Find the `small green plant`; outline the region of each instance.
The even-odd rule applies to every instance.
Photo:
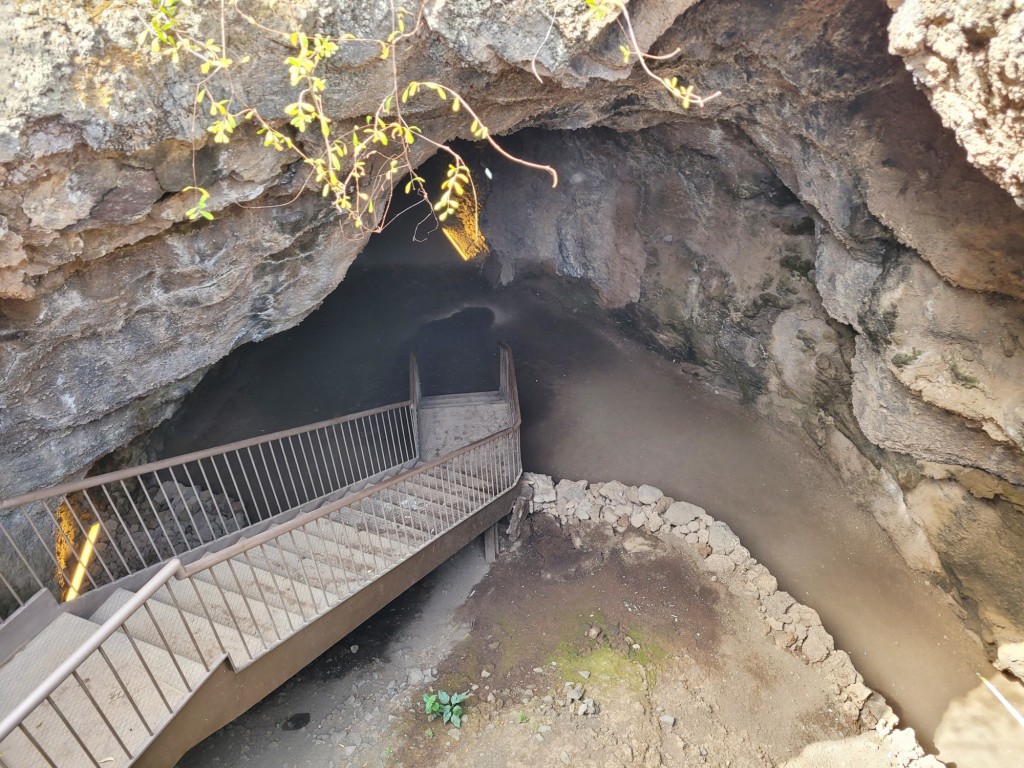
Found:
[[[979,379],[962,369],[956,362],[952,362],[949,367],[951,373],[956,382],[967,388],[979,389]]]
[[[425,732],[425,736],[428,738],[434,738],[435,734],[433,729],[432,728],[428,728]]]
[[[462,704],[470,695],[469,691],[461,693],[451,694],[445,691],[441,690],[434,694],[425,693],[423,697],[424,709],[430,721],[440,715],[444,724],[450,723],[457,728],[461,727],[463,711]]]
[[[523,724],[528,723],[529,719],[528,715],[524,712],[520,712],[518,718],[519,724]]]
[[[893,356],[891,360],[894,365],[899,368],[902,368],[916,361],[923,354],[922,350],[915,347],[908,353],[898,353]]]

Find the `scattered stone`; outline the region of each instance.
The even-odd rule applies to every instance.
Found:
[[[407,681],[408,685],[413,686],[423,684],[425,677],[420,669],[412,669],[408,671]]]
[[[665,728],[670,729],[674,726],[675,722],[675,716],[664,714],[659,717],[660,722]]]
[[[997,655],[994,665],[997,669],[1008,672],[1020,680],[1024,682],[1024,641],[1019,642],[1003,643],[998,646]]]
[[[802,651],[807,660],[813,663],[821,662],[825,660],[834,647],[834,643],[833,639],[822,627],[818,626],[809,629],[808,635],[802,646]]]
[[[637,492],[638,502],[644,505],[652,505],[659,501],[663,495],[661,490],[651,485],[644,484],[639,487]]]
[[[528,473],[523,473],[526,480],[533,486],[534,492],[534,504],[539,505],[554,503],[557,498],[552,478],[548,476],[544,475]]]
[[[492,675],[491,674],[487,669],[483,669],[480,674],[481,678],[488,678]]]
[[[704,564],[706,568],[714,574],[720,576],[734,571],[736,566],[734,562],[727,556],[722,554],[711,554],[705,559]]]
[[[705,512],[702,508],[683,501],[677,501],[670,505],[663,515],[664,522],[673,526],[685,526]]]
[[[619,481],[612,481],[601,486],[599,493],[605,498],[616,503],[624,503],[626,500],[626,495],[627,487]]]
[[[708,543],[714,553],[719,554],[728,555],[736,548],[740,545],[740,540],[725,523],[718,521],[710,525]],[[749,557],[749,552],[745,555]]]
[[[601,627],[593,626],[588,630],[587,634],[590,639],[595,640],[602,634]]]
[[[358,653],[359,649],[359,645],[353,645],[350,647],[350,651],[353,655],[354,654]]]
[[[648,516],[646,520],[645,525],[649,532],[656,533],[663,527],[663,522],[661,518],[657,516]]]
[[[566,751],[561,751],[559,757],[560,762],[566,765],[571,765],[571,759]]]
[[[577,672],[579,675],[585,679],[589,679],[591,675],[590,671],[582,670],[578,670]]]
[[[766,599],[763,603],[767,615],[772,618],[784,623],[791,621],[791,617],[786,616],[787,609],[795,603],[795,599],[788,593],[784,591],[777,591]]]

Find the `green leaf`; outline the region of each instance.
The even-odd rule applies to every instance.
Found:
[[[461,715],[453,713],[451,717],[451,723],[457,728],[461,728]]]
[[[446,708],[443,715],[443,723],[447,724],[452,718],[452,713],[450,709]]]
[[[450,700],[450,695],[446,692],[442,690],[438,695],[440,700],[442,704],[449,704]]]

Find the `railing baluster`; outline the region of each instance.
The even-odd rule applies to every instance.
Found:
[[[129,492],[124,480],[120,480],[119,484],[128,500],[131,507],[135,513],[139,522],[140,530],[145,534],[151,545],[156,562],[162,561],[162,554],[151,533],[150,528],[145,522],[133,496]],[[141,479],[137,479],[138,486],[142,487],[143,483]]]
[[[266,511],[268,519],[274,515],[271,504],[264,485],[262,474],[259,470],[252,452],[251,446],[246,446],[246,452],[248,455],[250,464],[253,469],[253,473],[256,478],[258,488],[263,499],[263,506]],[[259,516],[262,520],[262,515]]]
[[[300,494],[292,472],[291,465],[285,451],[285,442],[283,439],[279,444],[281,448],[281,456],[295,495],[296,502],[294,506],[298,506],[308,500],[308,498],[303,498]],[[297,461],[296,463],[296,471],[298,470]],[[294,456],[294,449],[292,446],[292,452]]]
[[[0,571],[0,581],[7,590],[12,596],[18,604],[20,606],[24,605],[24,601],[5,577],[2,571]]]
[[[333,541],[338,558],[338,567],[341,571],[345,589],[343,593],[338,589],[338,597],[342,599],[346,597],[352,592],[349,578],[348,569],[345,564],[347,562],[352,562],[354,566],[361,565],[356,559],[347,555],[343,552],[341,544],[334,535],[331,535],[328,521],[323,518],[317,518],[315,522],[318,532],[319,537],[324,540],[326,550],[328,540]],[[351,549],[346,547],[346,550],[354,556],[358,553],[353,553]],[[335,583],[339,583],[336,578]]]
[[[194,544],[190,543],[186,536],[186,551],[204,543],[200,530],[192,510],[192,505],[186,497],[183,484],[179,482],[174,472],[174,467],[169,467],[168,470],[178,496],[178,498],[184,508],[190,524],[192,531],[198,542]],[[198,495],[196,492],[195,501],[199,502]]]
[[[304,624],[308,621],[301,597],[296,586],[297,580],[293,578],[288,573],[285,577],[291,586],[298,608]],[[276,576],[269,557],[266,552],[265,545],[260,543],[259,547],[270,572],[276,584]],[[315,601],[312,594],[312,590],[310,587],[310,599],[314,607],[314,616],[315,614]],[[288,570],[286,560],[283,565],[287,573]]]
[[[46,591],[49,589],[41,580],[35,570],[29,564],[21,550],[16,544],[5,526],[0,525],[0,530],[8,541],[16,554],[41,590]],[[54,563],[70,584],[70,580],[57,561],[55,557],[51,557]],[[40,542],[48,553],[50,553],[50,548],[40,538]],[[25,517],[30,523],[31,527],[35,530],[35,526],[31,522],[31,516],[26,513]],[[17,594],[16,596],[21,604],[25,604]],[[37,538],[39,538],[37,531],[36,533]]]
[[[95,756],[82,739],[75,728],[71,725],[67,718],[50,695],[44,699],[51,707],[55,713],[65,726],[75,740],[85,753],[95,768],[101,768],[100,764]]]
[[[267,598],[264,588],[250,559],[248,551],[242,553],[242,558],[249,569],[263,605],[273,626],[278,642],[281,642],[283,638],[272,613],[272,607],[270,602]],[[282,602],[282,608],[287,618],[290,629],[294,631],[294,626],[291,621],[290,613]],[[231,571],[235,572],[233,566]]]
[[[252,621],[257,634],[265,649],[270,647],[259,621],[257,620],[248,595],[240,579],[231,559],[225,562],[238,589],[238,594],[241,598],[244,606]],[[263,599],[267,612],[268,618],[279,641],[281,637],[272,614],[264,596]],[[259,587],[255,573],[253,573],[253,578],[257,585],[257,589],[262,595],[262,591]],[[214,569],[210,569],[212,574]]]
[[[274,498],[278,508],[278,514],[284,512],[285,508],[282,504],[277,491],[277,487],[270,475],[270,471],[262,444],[258,446],[261,459],[263,463]],[[285,491],[285,499],[287,502],[287,494],[282,484],[282,491]],[[273,459],[273,448],[269,448]],[[280,480],[280,473],[278,469],[279,478]],[[276,458],[275,465],[276,467]]]
[[[89,701],[106,726],[108,730],[124,753],[126,758],[130,760],[132,756],[131,752],[125,744],[117,730],[110,721],[103,709],[96,700],[84,680],[83,680],[76,669],[71,674],[74,679],[79,685],[82,691]]]
[[[168,712],[173,713],[173,707],[167,699],[161,686],[147,663],[133,636],[125,630],[125,636],[139,660],[150,681]],[[151,612],[148,612],[150,621],[153,625],[155,630],[159,633],[159,628]]]
[[[229,654],[217,628],[218,623],[214,621],[210,612],[203,599],[201,594],[192,577],[186,579],[190,585],[196,597],[198,603],[208,623],[216,641],[223,655],[228,656]],[[248,650],[243,638],[242,641],[243,646]],[[165,590],[170,593],[170,587]]]
[[[72,582],[72,576],[64,568],[57,559],[52,546],[47,543],[45,539],[41,536],[35,523],[35,522],[30,515],[26,515],[25,517],[44,550],[64,578],[68,586],[70,586]],[[61,530],[58,524],[57,528],[65,542],[68,540]],[[72,552],[76,553],[76,560],[77,558],[77,554],[73,548],[68,545]],[[88,577],[88,572],[86,568],[85,570]],[[42,506],[46,506],[45,501]]]
[[[305,558],[301,553],[300,548],[294,536],[294,530],[290,530],[284,535],[288,535],[295,550],[295,555],[298,560],[305,584],[310,588],[311,596],[311,601],[313,604],[314,612],[319,612],[316,602],[314,590],[315,586],[309,577],[305,562]],[[326,608],[326,595],[324,595],[325,606]]]
[[[249,494],[250,506],[255,506],[257,501],[253,488],[248,476],[242,454],[237,450],[233,451],[238,462],[239,468]],[[246,518],[247,526],[264,519],[257,508],[255,511],[255,520],[253,520],[246,505],[244,496],[239,495],[239,503],[241,504],[243,513]]]
[[[199,546],[205,544],[203,537],[199,531],[199,525],[196,524],[196,517],[185,499],[185,495],[182,493],[181,484],[174,472],[174,467],[168,467],[167,471],[171,473],[171,478],[178,485],[178,496],[181,497],[181,503],[185,505],[185,510],[188,514],[188,518],[193,526],[193,531],[199,541]],[[185,475],[185,479],[188,480],[188,486],[193,494],[193,498],[203,514],[203,517],[206,521],[206,525],[210,530],[210,534],[213,535],[213,524],[206,512],[206,505],[199,499],[199,490],[196,489],[196,484],[191,479],[187,465],[182,465],[181,468]]]
[[[168,512],[178,525],[179,531],[181,532],[184,546],[184,551],[188,551],[193,546],[190,542],[184,527],[178,514],[173,508],[173,504],[167,492],[165,483],[159,482],[159,477],[154,474],[156,477],[163,496],[168,506]],[[182,487],[173,472],[173,467],[169,467],[168,471],[178,495],[178,499],[183,507],[190,523],[192,527],[192,531],[198,536],[198,529],[195,523],[190,506],[187,502],[182,491]]]
[[[107,540],[108,544],[112,548],[125,569],[126,573],[130,573],[131,571],[117,541],[111,534],[103,518],[100,514],[90,495],[88,489],[84,489],[81,493],[85,498]],[[113,576],[108,572],[113,582]],[[116,514],[116,507],[112,507]]]
[[[286,617],[291,631],[293,632],[297,629],[292,618],[292,611],[289,610],[284,595],[277,580],[277,576],[267,560],[266,554],[262,545],[259,546],[261,552],[268,567],[264,570],[268,573],[280,600],[282,608],[285,612]],[[244,553],[245,560],[253,571],[254,575],[257,567],[253,565],[250,555],[251,549]],[[299,609],[299,613],[304,622],[306,617],[302,616],[301,603]]]
[[[356,427],[362,420],[348,424],[350,431],[353,437],[354,450],[358,450],[362,458],[363,468],[361,480],[376,473],[370,471],[370,466],[367,461],[367,455],[364,446],[365,440],[361,439],[357,439],[362,431],[365,436],[365,430]]]
[[[337,466],[333,456],[325,449],[324,442],[320,429],[314,430],[322,459],[326,476],[332,492],[338,491],[342,486],[340,481],[340,477],[337,473]],[[331,475],[333,469],[334,476]]]
[[[22,722],[18,727],[18,728],[28,740],[36,750],[39,755],[44,759],[51,768],[58,768],[57,764],[51,758],[49,754],[38,742]]]
[[[172,589],[165,589],[166,593],[169,595],[190,640],[198,655],[203,667],[208,671],[211,667],[211,662],[207,661],[206,656],[201,647],[187,619],[176,594]]]
[[[146,561],[142,554],[128,525],[124,520],[119,510],[105,484],[101,484],[100,487],[108,503],[113,510],[120,524],[121,529],[128,538],[140,562],[141,568],[146,568]],[[134,572],[125,563],[128,573]]]
[[[336,455],[339,467],[340,485],[340,489],[349,486],[352,482],[352,476],[353,469],[351,465],[351,457],[345,458],[342,454],[342,447],[338,437],[337,425],[332,425],[328,433],[328,443],[333,435],[335,446],[334,454]],[[346,445],[345,450],[345,455],[349,453]]]
[[[188,551],[189,547],[187,536],[168,496],[164,485],[160,480],[158,475],[154,472],[152,474],[157,486],[167,505],[167,511],[170,517],[176,524],[181,535],[184,551]],[[159,523],[161,517],[160,512],[154,504],[153,511]],[[169,535],[168,538],[168,543],[174,553],[177,554]],[[146,497],[149,498],[148,492]],[[165,529],[165,536],[167,534]]]
[[[310,432],[306,432],[305,436],[309,446],[309,452],[312,459],[312,465],[316,475],[317,480],[320,486],[320,497],[326,496],[329,491],[329,485],[324,483],[323,474],[321,470],[320,463],[317,459],[315,448],[312,440],[312,436]],[[305,447],[302,442],[300,434],[299,443],[305,458]],[[307,460],[307,467],[309,464],[309,460]],[[311,477],[311,485],[312,483],[312,475]]]
[[[223,533],[217,534],[207,510],[207,505],[200,497],[200,493],[192,476],[187,463],[182,463],[181,466],[186,478],[209,528],[213,536],[213,540],[227,533],[227,526],[222,517],[220,527]],[[214,494],[207,484],[206,491],[209,495],[211,500],[216,510],[216,504],[214,500]]]
[[[83,561],[81,555],[79,548],[76,548],[65,533],[55,513],[50,508],[45,500],[42,503],[54,524],[56,531],[64,542],[70,553],[79,564],[76,572],[79,568],[94,588],[98,586],[98,584],[91,574],[87,561]],[[67,505],[71,517],[78,523],[78,527],[82,534],[84,542],[88,536],[70,505],[65,499],[63,503]],[[99,559],[98,552],[96,557]]]
[[[234,487],[234,497],[238,502],[242,508],[242,512],[246,520],[247,526],[253,522],[248,513],[241,488],[236,479],[227,453],[222,455],[229,476]]]
[[[110,670],[119,686],[123,691],[131,706],[142,723],[148,734],[152,736],[154,732],[152,728],[143,714],[135,699],[121,677],[117,669],[108,656],[101,644],[97,649],[97,651]]]
[[[157,633],[163,645],[167,652],[174,667],[181,679],[187,691],[191,692],[193,689],[179,663],[178,658],[173,649],[160,625],[147,602],[142,606],[152,620]],[[143,658],[143,664],[148,667],[148,665]],[[168,592],[172,591],[168,588]]]

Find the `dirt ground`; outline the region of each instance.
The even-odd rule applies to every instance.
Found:
[[[679,538],[630,528],[620,535],[601,525],[563,525],[544,513],[528,518],[523,537],[488,568],[476,547],[468,548],[379,616],[340,643],[261,704],[193,750],[179,764],[183,767],[248,765],[262,768],[477,765],[485,768],[514,765],[559,766],[727,766],[734,768],[781,766],[806,748],[832,744],[828,761],[818,755],[800,766],[889,766],[877,738],[863,745],[872,760],[862,759],[845,739],[860,732],[824,676],[770,639],[754,600],[732,593],[702,566],[702,558]],[[469,692],[461,730],[426,717],[421,696],[436,691]]]
[[[449,691],[473,691],[461,731],[426,722],[422,712],[404,712],[396,726],[402,737],[392,756],[396,765],[563,765],[590,766],[730,765],[735,768],[776,766],[813,742],[856,734],[856,725],[845,720],[823,677],[769,639],[752,601],[731,594],[702,568],[692,550],[633,529],[616,538],[605,527],[581,526],[568,534],[547,516],[533,518],[533,535],[493,567],[458,614],[474,628],[440,665],[436,687]],[[580,714],[575,685],[583,686],[582,700],[593,699],[598,714]]]

